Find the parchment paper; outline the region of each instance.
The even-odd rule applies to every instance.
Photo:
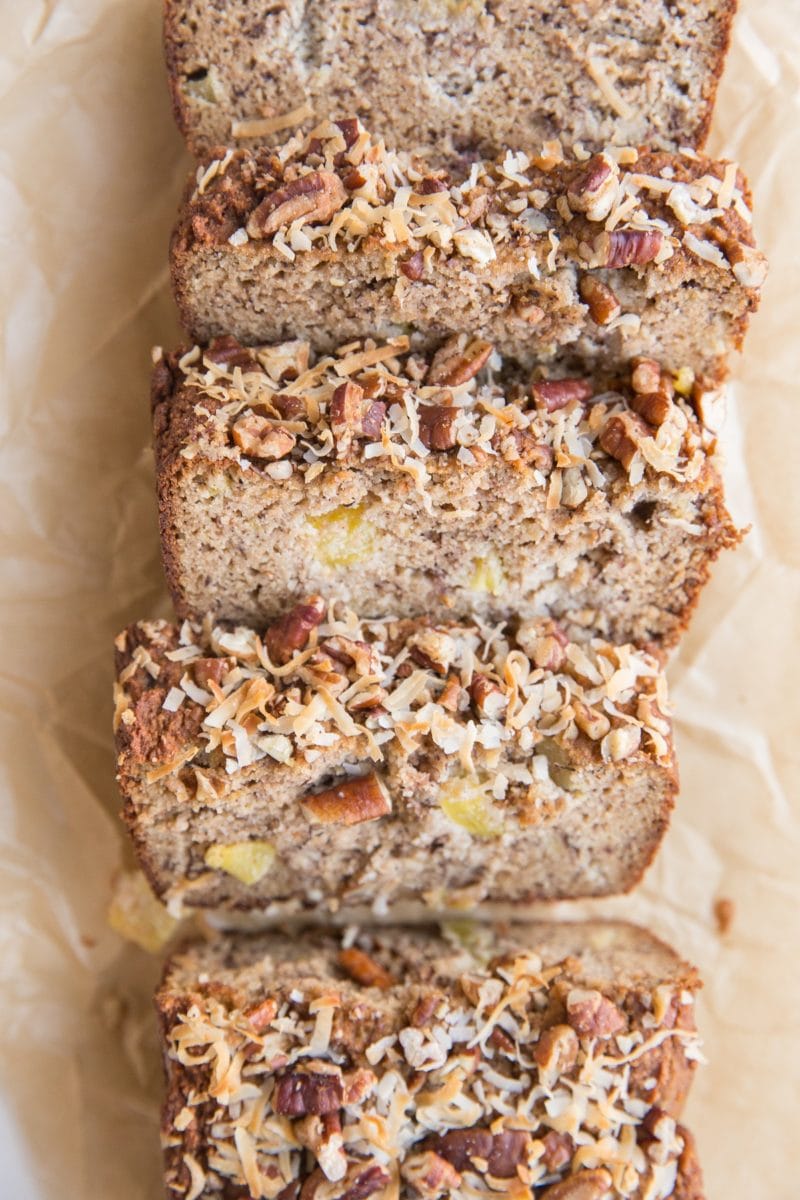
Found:
[[[4,328],[2,386],[0,724],[3,802],[0,811],[0,1195],[18,1200],[137,1200],[161,1195],[156,1113],[161,1079],[149,998],[160,964],[110,931],[105,918],[112,877],[127,853],[118,824],[110,727],[111,639],[129,619],[167,612],[158,563],[147,397],[150,346],[178,336],[166,282],[167,237],[187,165],[170,117],[161,60],[159,0],[0,0],[0,207]],[[709,1196],[735,1200],[794,1197],[800,1069],[800,756],[796,684],[800,676],[800,422],[796,213],[800,174],[800,0],[744,0],[720,97],[712,150],[739,158],[755,184],[757,230],[773,268],[735,383],[725,440],[730,503],[737,519],[754,527],[743,549],[720,564],[687,640],[671,668],[684,785],[677,815],[660,859],[637,895],[594,907],[648,924],[701,966],[707,985],[700,1013],[710,1065],[700,1075],[688,1110],[703,1153]],[[735,904],[733,927],[720,936],[711,910],[721,896]]]

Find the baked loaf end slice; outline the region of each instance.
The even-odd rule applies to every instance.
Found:
[[[372,616],[425,615],[441,621],[474,614],[484,620],[551,614],[576,633],[583,629],[619,641],[670,647],[683,631],[718,551],[739,541],[726,510],[713,456],[714,436],[696,414],[712,422],[719,418],[719,398],[684,368],[676,381],[653,360],[635,360],[620,378],[549,379],[506,369],[487,342],[455,336],[432,356],[411,355],[404,336],[383,344],[350,344],[332,356],[315,358],[304,341],[247,350],[230,338],[158,359],[153,380],[155,443],[164,563],[179,615],[214,613],[227,619],[263,624],[310,592],[320,591]]]
[[[490,340],[502,355],[516,357],[527,366],[567,355],[585,367],[614,364],[639,354],[652,354],[674,371],[685,365],[711,376],[723,375],[728,352],[740,345],[765,272],[764,259],[753,247],[747,186],[734,165],[701,158],[613,149],[576,159],[554,142],[535,158],[509,152],[494,162],[477,162],[457,184],[422,160],[389,151],[352,120],[324,124],[275,152],[223,151],[201,163],[190,181],[171,246],[173,284],[183,323],[196,342],[229,334],[250,345],[298,337],[325,352],[350,339],[408,332],[415,349],[433,348],[444,335],[464,332]]]
[[[325,933],[228,938],[188,948],[169,963],[157,998],[168,1087],[162,1125],[168,1194],[181,1197],[262,1196],[436,1200],[441,1197],[506,1195],[529,1200],[601,1200],[622,1195],[637,1200],[703,1200],[702,1178],[690,1133],[677,1122],[699,1053],[693,1009],[698,975],[661,942],[631,924],[596,923],[509,925],[503,931],[460,923],[458,933],[392,928],[345,936],[344,943]]]
[[[535,151],[543,140],[644,143],[670,147],[701,146],[706,139],[735,9],[735,0],[700,0],[680,6],[646,0],[623,0],[554,4],[544,0],[505,0],[501,3],[437,0],[337,0],[276,5],[248,0],[166,0],[165,48],[175,116],[191,149],[199,154],[218,144],[272,143],[292,126],[334,113],[359,112],[388,140],[448,159],[470,149],[491,155],[510,142]]]
[[[668,823],[677,782],[665,679],[657,660],[642,651],[597,640],[573,644],[551,620],[520,624],[516,632],[419,621],[360,622],[352,612],[332,612],[315,596],[260,632],[242,627],[153,622],[132,626],[117,639],[116,736],[124,815],[143,867],[158,894],[176,907],[214,905],[281,913],[371,906],[378,914],[401,900],[441,911],[475,904],[616,893],[633,887],[652,858]]]

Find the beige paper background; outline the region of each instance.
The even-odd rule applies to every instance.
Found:
[[[178,336],[167,288],[166,242],[186,164],[170,118],[160,56],[159,0],[0,0],[0,273],[4,313],[0,495],[2,542],[0,673],[0,1194],[19,1200],[136,1200],[160,1196],[156,1115],[160,1071],[148,998],[159,964],[112,935],[104,923],[110,880],[124,853],[116,812],[110,725],[111,638],[128,620],[166,610],[159,572],[147,409],[149,346]],[[650,924],[702,967],[707,983],[701,1014],[710,1064],[696,1085],[689,1109],[703,1152],[710,1198],[794,1197],[800,1050],[800,741],[796,681],[800,675],[800,373],[796,219],[800,156],[800,0],[744,0],[723,89],[711,148],[739,158],[755,183],[757,231],[774,267],[736,379],[726,437],[730,502],[736,517],[755,526],[743,549],[722,562],[672,671],[684,789],[666,847],[638,895],[599,907]],[[734,927],[721,939],[711,913],[719,895],[736,903]]]

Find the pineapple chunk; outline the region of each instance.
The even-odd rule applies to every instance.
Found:
[[[689,366],[684,366],[677,371],[673,376],[674,386],[677,393],[682,396],[686,397],[690,396],[694,385],[695,377],[693,370]]]
[[[276,857],[275,849],[271,842],[254,840],[236,843],[211,845],[205,853],[204,860],[208,867],[225,871],[243,883],[249,885],[255,884],[268,872]]]
[[[322,515],[308,518],[308,522],[317,533],[316,546],[314,551],[316,558],[326,566],[332,568],[348,567],[367,560],[375,553],[377,546],[377,534],[372,522],[365,516],[367,505],[342,506]]]
[[[469,585],[472,590],[498,596],[505,590],[506,580],[501,561],[495,551],[490,551],[486,557],[479,557],[474,560],[474,571]]]
[[[107,915],[108,924],[118,934],[150,953],[156,954],[171,937],[179,923],[154,895],[143,873],[139,871],[130,871],[122,873],[117,880]]]
[[[439,801],[442,811],[450,820],[464,828],[473,836],[483,838],[497,838],[503,833],[502,817],[499,811],[495,808],[488,783],[474,780],[465,776],[456,776],[445,783],[440,790]]]

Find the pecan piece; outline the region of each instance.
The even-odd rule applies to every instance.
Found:
[[[633,265],[644,265],[656,259],[662,248],[664,239],[661,230],[616,230],[610,233],[604,233],[595,239],[594,248],[600,260],[600,265],[613,269],[623,268]]]
[[[432,358],[425,382],[430,386],[454,387],[470,381],[487,362],[493,350],[492,344],[482,339],[476,338],[470,341],[460,335],[453,335],[436,352]]]
[[[437,699],[439,704],[449,712],[458,712],[462,690],[459,676],[454,674],[448,676],[444,686]]]
[[[436,1012],[441,1002],[442,997],[436,993],[432,992],[424,995],[419,998],[413,1010],[411,1017],[411,1025],[419,1028],[427,1025]]]
[[[508,698],[499,686],[483,674],[475,674],[470,684],[470,696],[479,714],[493,720],[498,720],[507,707],[508,703]]]
[[[310,1115],[321,1115],[338,1112],[343,1104],[343,1084],[339,1073],[324,1074],[302,1071],[288,1073],[278,1079],[273,1099],[274,1111],[279,1114],[294,1117]]]
[[[258,1034],[264,1033],[277,1014],[278,1008],[276,1000],[271,997],[267,998],[245,1010],[244,1015],[252,1029]]]
[[[511,462],[519,461],[541,471],[546,474],[550,472],[553,466],[554,456],[552,448],[544,443],[537,442],[534,436],[525,430],[514,427],[509,430],[507,435],[495,434],[494,442],[498,442],[504,454]]]
[[[294,607],[270,626],[265,635],[265,643],[271,661],[279,665],[284,665],[290,661],[296,651],[303,649],[308,642],[312,631],[323,621],[326,611],[325,601],[320,596],[313,596]]]
[[[473,1159],[486,1160],[488,1174],[501,1178],[511,1178],[516,1174],[517,1166],[525,1161],[529,1144],[529,1135],[523,1131],[506,1130],[494,1135],[488,1129],[472,1128],[460,1130],[453,1130],[438,1136],[432,1143],[432,1149],[461,1172],[474,1166]]]
[[[639,357],[632,360],[631,385],[634,391],[639,394],[650,394],[660,390],[662,386],[662,373],[660,365],[656,360],[645,357]]]
[[[543,1160],[549,1174],[554,1173],[571,1161],[574,1151],[574,1143],[572,1137],[566,1132],[562,1133],[550,1129],[542,1140],[544,1147]]]
[[[439,177],[427,176],[421,180],[419,188],[420,195],[428,195],[440,192],[449,191],[449,183],[445,178]]]
[[[246,224],[246,230],[250,238],[257,239],[268,238],[300,218],[305,218],[308,223],[325,224],[346,202],[347,194],[339,176],[327,171],[320,170],[311,172],[296,179],[266,196],[250,216]]]
[[[610,1174],[603,1167],[589,1170],[582,1170],[552,1185],[541,1194],[540,1200],[598,1200],[608,1192],[613,1184]]]
[[[307,415],[307,410],[305,401],[301,397],[288,394],[276,396],[272,399],[272,403],[282,418],[287,421],[291,420],[304,419]]]
[[[360,132],[358,118],[346,118],[336,121],[336,124],[343,136],[347,150],[351,149],[357,140]]]
[[[377,819],[390,813],[392,809],[387,789],[375,773],[349,779],[315,794],[304,797],[301,803],[314,819],[323,824],[337,823],[351,825]]]
[[[451,449],[456,445],[455,422],[459,410],[455,407],[440,405],[430,405],[420,404],[418,408],[419,430],[419,437],[424,446],[429,450],[444,451]]]
[[[617,195],[619,168],[615,160],[604,154],[597,154],[590,159],[581,172],[568,187],[567,198],[570,205],[574,210],[584,213],[589,220],[596,221],[605,220],[609,214]]]
[[[385,403],[365,398],[364,389],[353,381],[349,380],[337,386],[331,399],[329,414],[338,456],[342,457],[355,439],[373,440],[380,437],[382,425],[386,411]]]
[[[399,263],[399,270],[405,277],[414,282],[420,281],[424,275],[424,259],[422,251],[416,251],[407,258]]]
[[[451,1163],[433,1150],[425,1150],[420,1153],[407,1156],[401,1167],[401,1176],[410,1185],[414,1192],[427,1200],[433,1200],[458,1188],[461,1183],[461,1175]]]
[[[205,688],[211,681],[220,686],[227,675],[235,666],[235,660],[228,658],[207,657],[195,659],[191,665],[195,681],[198,686]]]
[[[765,257],[760,251],[729,238],[724,244],[723,248],[732,268],[733,275],[742,286],[748,288],[759,289],[766,280],[768,265]]]
[[[581,278],[579,284],[579,294],[587,305],[591,319],[598,325],[606,325],[621,314],[621,305],[612,289],[594,276],[589,274],[584,274]]]
[[[271,420],[251,412],[238,419],[234,425],[232,431],[233,440],[248,457],[276,461],[285,457],[291,452],[297,442],[294,435]]]
[[[573,1068],[577,1060],[579,1046],[576,1031],[569,1025],[554,1025],[543,1030],[533,1049],[533,1058],[541,1070],[554,1074],[566,1074]]]
[[[592,383],[588,380],[577,378],[567,378],[555,380],[543,380],[534,382],[531,389],[534,402],[549,413],[556,411],[577,400],[582,403],[591,398],[593,391]]]
[[[638,439],[650,435],[649,429],[639,417],[625,413],[612,415],[606,423],[599,439],[602,448],[609,456],[618,460],[627,471],[638,449]]]
[[[662,392],[653,392],[644,394],[635,393],[630,401],[631,408],[652,426],[658,427],[666,421],[672,407],[672,402],[669,397]]]
[[[390,1180],[389,1174],[382,1166],[374,1165],[355,1175],[348,1187],[342,1194],[339,1200],[361,1200],[386,1187]]]
[[[340,950],[338,958],[340,966],[355,981],[365,987],[376,987],[384,990],[392,987],[394,981],[389,973],[370,955],[356,947],[351,947]]]
[[[572,988],[566,999],[566,1006],[569,1023],[579,1036],[607,1038],[621,1031],[627,1024],[625,1015],[614,1003],[595,989]]]
[[[427,628],[422,628],[409,637],[406,644],[413,660],[423,667],[433,670],[441,675],[447,675],[450,665],[455,657],[456,651],[456,646],[452,637],[440,630]]]
[[[520,646],[537,667],[554,672],[559,671],[566,660],[565,651],[569,644],[569,639],[559,624],[552,620],[543,621],[537,620],[519,627],[516,639]]]
[[[204,352],[204,357],[217,365],[232,369],[237,366],[245,370],[263,370],[250,349],[243,346],[232,335],[225,335],[213,339]]]
[[[338,635],[327,639],[320,644],[320,649],[337,661],[354,667],[357,675],[362,676],[375,675],[379,673],[380,667],[376,650],[366,642]]]

